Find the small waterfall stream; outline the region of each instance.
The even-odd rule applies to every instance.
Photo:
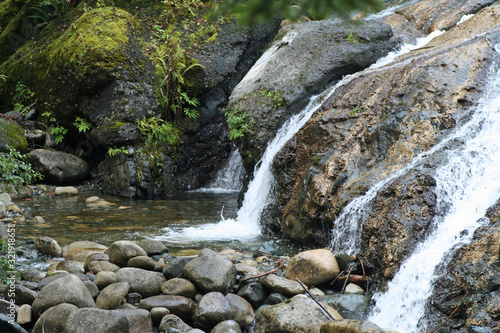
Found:
[[[338,87],[369,71],[385,66],[401,55],[423,46],[442,32],[437,30],[428,36],[420,39],[414,45],[406,44],[401,47],[399,51],[391,52],[364,71],[347,76],[320,94],[311,98],[309,104],[299,113],[289,119],[276,134],[275,138],[268,144],[262,158],[256,166],[253,179],[244,195],[243,203],[235,219],[225,219],[221,211],[221,222],[205,224],[198,227],[191,227],[176,231],[165,228],[166,235],[161,239],[167,240],[172,239],[197,239],[201,240],[212,239],[252,239],[261,235],[260,220],[262,213],[272,198],[272,191],[274,184],[274,177],[271,169],[273,160],[276,155],[293,136],[301,129],[314,113],[321,107],[323,102],[331,96]],[[252,76],[261,69],[263,60],[259,60],[246,76]],[[277,52],[277,48],[271,47],[260,59],[270,59]],[[284,37],[289,43],[293,43],[294,32],[289,36]]]
[[[445,163],[436,172],[435,177],[437,184],[436,193],[438,197],[438,210],[442,212],[434,219],[435,230],[402,265],[400,270],[389,284],[387,292],[375,295],[376,305],[368,319],[379,325],[403,332],[420,332],[424,330],[422,320],[426,301],[430,294],[436,268],[451,251],[458,246],[470,242],[475,229],[487,222],[483,218],[487,209],[496,202],[500,194],[500,66],[496,63],[491,70],[485,95],[481,98],[472,118],[445,142],[459,142],[459,148],[446,150],[447,157]],[[498,44],[495,51],[500,52]]]

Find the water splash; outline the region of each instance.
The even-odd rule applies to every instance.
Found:
[[[459,245],[469,243],[475,230],[487,221],[483,218],[487,209],[496,202],[500,194],[500,73],[499,65],[494,65],[489,76],[490,79],[485,94],[480,100],[471,119],[453,134],[449,140],[457,139],[464,144],[452,151],[447,151],[447,163],[437,170],[435,177],[437,183],[436,192],[438,196],[438,210],[447,212],[444,216],[438,214],[434,222],[437,226],[434,231],[401,266],[400,270],[389,284],[387,293],[375,294],[376,305],[368,319],[381,326],[404,332],[420,332],[425,329],[418,324],[424,314],[426,301],[430,295],[435,269],[451,251]]]

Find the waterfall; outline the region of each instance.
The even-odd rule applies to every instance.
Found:
[[[446,162],[436,172],[435,178],[437,183],[436,191],[438,198],[438,210],[442,212],[434,219],[435,230],[402,265],[399,271],[389,284],[387,292],[374,295],[376,305],[368,319],[381,326],[405,332],[418,332],[423,330],[421,321],[424,313],[426,301],[430,294],[436,268],[450,252],[458,246],[470,242],[475,229],[487,222],[483,217],[487,209],[496,202],[500,195],[500,71],[498,63],[491,68],[485,95],[481,98],[471,119],[454,133],[448,141],[461,142],[460,146],[453,150],[446,150]],[[494,47],[500,54],[500,46]]]
[[[221,212],[221,221],[217,223],[211,223],[196,227],[187,228],[177,231],[166,228],[163,240],[178,239],[176,240],[189,239],[208,240],[213,239],[217,240],[230,239],[251,239],[261,235],[260,220],[263,211],[273,198],[271,194],[275,182],[271,168],[274,157],[295,134],[301,129],[314,113],[321,107],[323,102],[331,96],[338,87],[369,71],[385,66],[401,55],[423,46],[442,32],[437,31],[424,38],[419,39],[415,45],[407,44],[403,45],[399,51],[390,52],[387,56],[381,58],[374,64],[364,71],[345,76],[342,80],[338,82],[318,95],[311,97],[309,104],[299,113],[293,116],[279,129],[274,138],[267,146],[262,158],[256,166],[253,179],[249,184],[248,188],[244,195],[243,203],[237,214],[236,219],[226,219]],[[244,78],[252,77],[262,70],[262,62],[260,59]],[[271,59],[278,49],[272,46],[263,56],[262,59]],[[293,31],[290,36],[283,37],[292,42],[294,35]]]
[[[240,191],[243,185],[243,179],[245,172],[242,159],[236,146],[234,146],[225,167],[219,170],[213,183],[207,188],[201,188],[194,191],[197,192],[220,193],[225,193],[236,192]]]

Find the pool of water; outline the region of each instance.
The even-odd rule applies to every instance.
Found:
[[[41,236],[48,236],[56,240],[62,247],[73,242],[83,240],[91,241],[108,246],[115,241],[124,240],[159,239],[168,247],[171,253],[182,255],[194,254],[200,249],[206,247],[214,248],[229,247],[240,250],[256,250],[263,243],[272,239],[268,236],[261,235],[251,239],[246,238],[242,240],[236,238],[227,239],[222,232],[220,238],[200,239],[174,238],[171,231],[165,238],[166,230],[179,231],[185,228],[195,228],[212,223],[218,223],[223,217],[227,219],[236,218],[238,192],[221,193],[199,192],[186,193],[167,200],[136,200],[112,197],[93,192],[89,192],[75,197],[47,197],[15,202],[18,206],[28,210],[27,221],[16,225],[16,242],[18,246],[29,250],[33,249],[33,240]],[[108,208],[87,207],[84,200],[93,194],[113,204]],[[292,245],[280,240],[281,247],[285,248],[285,254],[292,254],[298,250]],[[45,223],[35,224],[29,221],[32,216],[44,217]],[[27,260],[20,258],[24,266],[33,266],[38,260]]]

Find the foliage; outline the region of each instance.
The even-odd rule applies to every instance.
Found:
[[[9,281],[9,277],[12,277],[12,273],[13,271],[16,278],[16,282],[20,281],[20,277],[19,273],[16,268],[11,266],[8,259],[9,249],[8,242],[3,239],[0,239],[0,283],[7,284],[12,281]]]
[[[50,133],[53,137],[56,144],[57,144],[63,141],[65,135],[68,131],[67,129],[60,125],[58,125],[57,120],[50,112],[45,112],[41,115],[44,119],[45,117],[45,122],[47,126],[50,126]]]
[[[191,118],[196,118],[200,115],[195,108],[200,105],[197,98],[189,96],[183,88],[184,80],[184,74],[191,69],[198,66],[203,67],[195,62],[189,64],[184,51],[180,44],[180,33],[174,34],[168,31],[165,31],[158,26],[154,26],[161,41],[160,43],[154,44],[151,58],[156,65],[161,78],[160,87],[160,92],[161,96],[160,101],[161,106],[166,110],[168,119],[180,120],[183,114]]]
[[[275,108],[279,108],[283,106],[285,102],[284,98],[283,97],[284,92],[282,91],[276,90],[272,90],[265,88],[257,92],[262,96],[263,96],[272,102],[272,106]]]
[[[119,147],[112,147],[108,148],[108,155],[111,157],[113,157],[119,154],[124,154],[128,153],[128,150],[123,146]]]
[[[353,31],[353,28],[351,28],[350,32],[347,37],[347,40],[355,45],[358,43],[358,42],[355,35]]]
[[[267,21],[275,19],[278,16],[289,19],[295,20],[303,16],[316,20],[325,19],[332,16],[334,14],[338,14],[346,17],[353,12],[358,11],[372,12],[380,10],[384,7],[384,0],[276,0],[272,1],[264,0],[225,0],[215,13],[214,16],[231,13],[237,16],[239,23],[246,25],[251,25],[261,21]]]
[[[176,146],[179,142],[179,130],[174,123],[165,121],[161,119],[153,117],[149,118],[143,117],[142,119],[137,121],[140,133],[146,137],[146,143],[149,147],[153,148],[157,148],[161,145],[167,145]]]
[[[79,133],[88,131],[92,126],[91,122],[88,121],[88,120],[78,117],[76,117],[75,122],[72,124],[78,129]]]
[[[354,116],[359,114],[363,112],[366,109],[362,106],[358,106],[358,107],[353,108],[349,113],[350,116]]]
[[[43,179],[43,177],[40,173],[32,169],[31,164],[27,160],[27,156],[21,153],[12,147],[8,147],[10,153],[0,153],[0,178],[3,183],[11,184],[18,188],[24,184],[30,184],[34,181]]]
[[[250,132],[252,128],[255,121],[242,107],[236,107],[229,110],[224,110],[225,112],[227,123],[230,131],[229,134],[229,138],[232,140],[239,138],[243,138],[246,134]]]

